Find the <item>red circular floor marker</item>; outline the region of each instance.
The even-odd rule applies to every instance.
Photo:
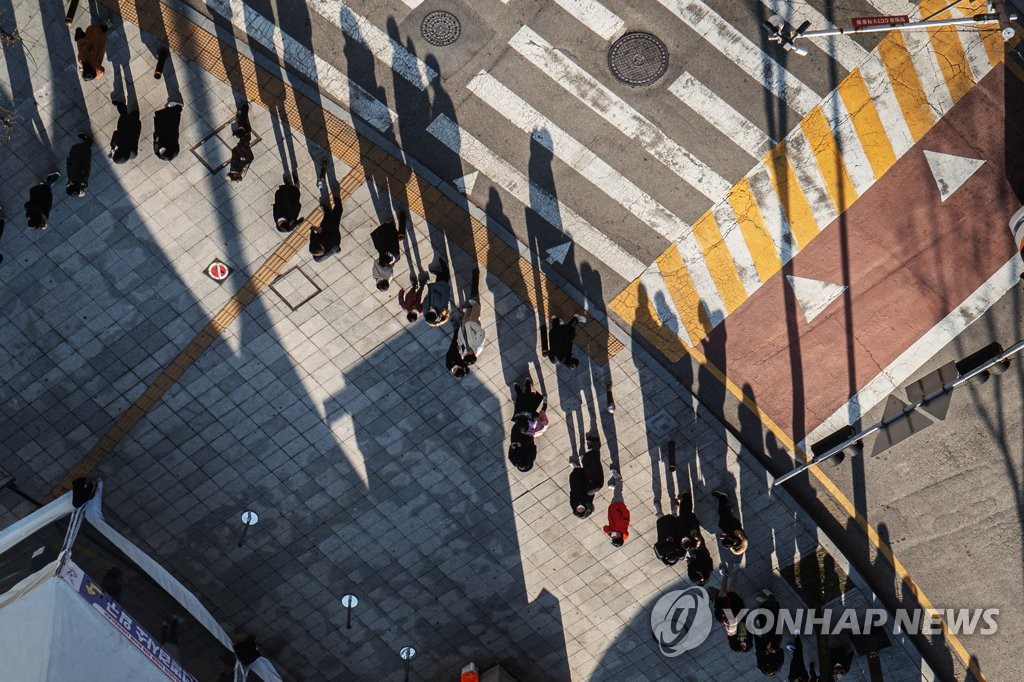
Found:
[[[213,280],[219,283],[223,282],[231,273],[231,268],[221,261],[219,260],[215,260],[205,269],[205,274]]]

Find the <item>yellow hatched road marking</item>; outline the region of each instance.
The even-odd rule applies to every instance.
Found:
[[[682,324],[685,328],[689,337],[695,343],[706,337],[713,327],[704,310],[703,304],[677,246],[671,243],[656,262],[674,302]]]
[[[766,281],[782,267],[777,248],[768,231],[764,219],[751,191],[749,178],[742,178],[729,194],[727,198],[755,264],[762,283]]]
[[[714,282],[721,296],[727,314],[732,312],[747,298],[747,294],[737,272],[734,260],[729,252],[713,213],[709,211],[694,223],[692,227]]]
[[[905,41],[899,33],[891,33],[877,45],[879,56],[888,73],[895,94],[914,142],[921,139],[933,125],[935,121],[928,98],[921,85],[920,80],[915,70]]]
[[[825,187],[838,213],[844,212],[857,198],[857,193],[847,171],[832,129],[819,104],[803,120],[800,125],[812,150],[825,183]]]
[[[880,116],[872,100],[866,84],[859,69],[856,69],[839,85],[838,89],[869,162],[876,180],[880,177],[896,162],[897,158],[887,135]]]
[[[975,84],[962,43],[955,27],[927,28],[941,71],[948,87],[954,103],[960,100]],[[925,0],[921,5],[922,16],[926,16],[949,4],[944,0],[940,4],[930,0]],[[948,10],[934,15],[933,19],[947,19],[953,17]]]
[[[771,181],[784,211],[792,233],[799,248],[804,248],[819,232],[819,228],[788,156],[786,142],[782,141],[761,161],[768,170]]]

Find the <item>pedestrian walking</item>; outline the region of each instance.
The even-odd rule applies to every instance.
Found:
[[[452,293],[450,279],[450,270],[446,260],[441,258],[436,268],[430,268],[430,272],[435,275],[435,281],[428,283],[426,287],[426,296],[423,302],[424,317],[427,324],[432,327],[442,326],[449,318]],[[378,280],[378,289],[381,284]]]
[[[557,316],[550,317],[550,326],[548,335],[549,343],[547,355],[553,364],[564,364],[570,369],[576,368],[580,362],[573,355],[573,342],[576,332],[576,326],[586,323],[586,318],[582,315],[574,315],[568,322],[564,322]]]
[[[273,206],[273,217],[277,231],[284,233],[291,232],[299,222],[299,218],[301,211],[301,192],[289,173],[284,176],[284,183],[276,189]]]
[[[837,679],[844,677],[849,673],[852,666],[855,650],[849,633],[845,631],[835,634],[829,634],[827,641],[829,659],[832,664],[832,676]]]
[[[678,532],[679,528],[679,520],[674,514],[664,514],[656,520],[656,541],[653,546],[655,555],[664,565],[671,566],[677,563],[684,553]]]
[[[726,631],[730,649],[739,653],[748,652],[752,646],[751,637],[747,631],[745,622],[741,617],[744,613],[744,603],[737,593],[731,589],[732,576],[727,576],[726,584],[714,600],[715,619],[722,624]]]
[[[587,493],[593,496],[600,492],[605,487],[604,473],[600,449],[600,441],[597,435],[592,433],[586,437],[586,448],[581,458],[581,466],[586,475]]]
[[[629,534],[628,531],[630,520],[630,515],[627,505],[620,499],[613,499],[608,508],[608,524],[603,527],[604,533],[611,538],[612,545],[616,547],[621,547],[628,538]]]
[[[163,621],[161,625],[160,642],[161,647],[169,654],[180,662],[180,650],[178,642],[178,627],[181,620],[178,616],[173,616],[167,621]]]
[[[577,467],[573,467],[569,476],[569,496],[570,506],[575,516],[582,519],[588,517],[594,512],[594,495],[590,491],[586,473],[582,466]]]
[[[38,229],[46,229],[48,225],[48,219],[53,200],[52,188],[61,177],[60,173],[55,171],[48,174],[45,179],[30,189],[29,198],[25,205],[27,223],[29,228]]]
[[[509,460],[520,472],[528,472],[533,468],[537,454],[537,447],[534,439],[526,434],[526,420],[521,418],[514,421],[508,455]]]
[[[371,232],[371,240],[378,255],[374,262],[372,272],[378,291],[388,291],[393,273],[393,266],[400,258],[400,241],[404,236],[404,227],[408,215],[403,211],[398,214],[398,225],[393,221],[387,221],[382,223]]]
[[[319,262],[336,251],[340,252],[341,232],[340,226],[343,210],[340,194],[335,193],[332,197],[325,197],[321,203],[323,217],[319,224],[310,230],[310,244],[309,249],[315,261]],[[333,206],[330,202],[333,197]]]
[[[160,159],[167,161],[173,160],[179,153],[180,124],[183,107],[183,102],[168,100],[164,108],[156,111],[154,115],[154,123],[153,146],[155,155]]]
[[[687,566],[687,573],[690,580],[699,586],[704,585],[710,577],[713,569],[713,560],[707,547],[699,521],[694,512],[693,497],[691,491],[678,495],[679,509],[677,519],[681,547]]]
[[[105,71],[102,64],[107,46],[107,34],[108,26],[104,24],[92,24],[85,29],[77,28],[74,35],[78,51],[78,61],[83,81],[90,81],[103,75]]]
[[[416,321],[422,309],[421,299],[424,292],[424,287],[417,282],[414,277],[411,287],[407,290],[403,288],[399,290],[398,297],[398,302],[400,306],[406,313],[407,320],[411,323]]]
[[[449,347],[445,357],[445,363],[446,367],[455,378],[459,379],[469,373],[470,369],[464,362],[460,350],[460,325],[456,320],[454,327],[453,333]],[[532,437],[533,434],[526,434]]]
[[[79,142],[70,147],[66,165],[68,176],[66,190],[67,195],[73,197],[84,197],[87,192],[89,179],[91,172],[91,163],[93,138],[85,133],[78,133]]]
[[[254,158],[251,147],[252,133],[249,117],[249,104],[247,100],[238,104],[233,135],[239,139],[232,151],[229,166],[228,179],[233,182],[239,182],[244,178]]]
[[[513,420],[523,420],[525,429],[525,423],[537,417],[540,411],[546,409],[546,396],[533,390],[533,383],[531,377],[527,377],[520,382],[513,383],[514,395]]]
[[[798,632],[794,632],[792,642],[784,647],[791,652],[791,659],[788,674],[788,682],[817,682],[818,676],[810,673],[804,659],[802,638]]]
[[[734,556],[742,556],[748,547],[748,540],[739,520],[735,515],[729,497],[725,492],[716,490],[712,493],[718,500],[719,530],[719,539],[722,545]]]
[[[117,109],[119,115],[114,133],[111,142],[111,150],[108,156],[117,164],[123,164],[137,156],[139,141],[141,134],[141,122],[140,115],[137,105],[129,110],[127,100],[120,100],[112,97],[111,101]]]
[[[460,327],[459,346],[464,366],[468,368],[475,364],[479,354],[483,349],[485,342],[485,333],[480,322],[481,309],[479,287],[480,272],[479,268],[474,268],[472,273],[470,297],[463,308],[463,314]]]
[[[770,591],[765,590],[762,597],[757,598],[762,608],[769,613],[757,613],[754,618],[753,623],[757,631],[762,630],[769,626],[766,632],[754,636],[754,644],[757,668],[767,677],[774,677],[783,667],[785,654],[782,645],[782,635],[776,632],[775,625],[778,621],[780,606],[778,601]]]

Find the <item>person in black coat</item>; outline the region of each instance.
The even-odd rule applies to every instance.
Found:
[[[546,396],[540,393],[533,391],[533,383],[531,378],[528,377],[523,380],[522,388],[518,382],[513,384],[515,397],[514,401],[513,416],[514,421],[523,416],[528,420],[537,418],[539,411],[546,409]]]
[[[508,455],[509,460],[520,472],[529,472],[533,467],[537,454],[537,447],[533,437],[526,434],[528,418],[520,417],[514,421]]]
[[[48,224],[48,218],[52,205],[53,200],[52,187],[60,178],[60,172],[52,172],[41,182],[30,189],[29,198],[25,205],[27,223],[29,228],[38,229],[45,229]]]
[[[754,636],[756,663],[759,670],[768,677],[772,677],[782,669],[785,655],[782,646],[782,635],[776,632],[780,605],[775,597],[767,592],[767,596],[761,608],[767,609],[772,615],[771,620],[772,628],[764,634]],[[763,614],[759,614],[755,617],[754,624],[760,629],[765,626],[767,617]]]
[[[310,235],[310,252],[316,261],[322,260],[335,251],[340,251],[341,233],[340,224],[343,211],[340,195],[336,193],[333,196],[333,206],[326,200],[322,201],[323,218],[319,226],[312,229]]]
[[[286,175],[284,184],[276,190],[273,207],[273,216],[276,228],[280,232],[290,232],[298,225],[301,209],[301,194],[298,186],[294,184],[290,176]]]
[[[405,226],[407,219],[407,214],[403,211],[398,214],[398,223],[387,221],[381,224],[371,232],[371,241],[378,255],[373,268],[373,274],[378,290],[387,291],[390,285],[390,279],[393,274],[392,266],[399,260],[401,249],[400,242],[405,236]]]
[[[678,534],[680,541],[681,550],[687,565],[687,574],[691,581],[698,585],[703,585],[709,578],[713,569],[713,560],[706,545],[699,521],[693,510],[693,502],[692,493],[688,491],[678,496],[679,510],[677,518]]]
[[[249,117],[249,105],[247,101],[239,104],[234,127],[234,136],[239,139],[232,151],[227,178],[234,183],[242,180],[254,158],[251,147],[252,133]]]
[[[564,364],[570,369],[576,368],[580,362],[573,355],[573,341],[575,337],[577,325],[584,324],[587,319],[582,315],[576,315],[566,323],[556,316],[551,317],[548,337],[549,345],[547,355],[553,364]]]
[[[570,506],[575,516],[582,519],[590,516],[594,510],[593,500],[594,496],[590,491],[587,475],[583,467],[574,467],[571,472],[569,478],[569,496]]]
[[[91,171],[91,161],[93,138],[83,133],[78,134],[80,141],[70,148],[67,163],[67,172],[68,176],[66,190],[67,196],[78,197],[84,197],[87,192],[89,179]]]
[[[656,520],[656,529],[657,539],[653,547],[656,557],[667,566],[675,565],[684,553],[679,536],[679,521],[677,517],[671,514],[664,514]]]
[[[112,102],[118,110],[119,115],[114,133],[111,142],[111,149],[109,156],[114,163],[122,164],[136,157],[138,153],[138,147],[141,134],[141,123],[140,114],[137,106],[129,110],[127,101],[122,101],[112,98]]]
[[[586,443],[587,449],[583,454],[581,458],[582,468],[586,475],[587,485],[587,492],[592,496],[597,494],[604,488],[605,484],[604,473],[600,450],[600,441],[596,434],[591,434],[586,437]]]
[[[168,101],[164,109],[157,110],[154,114],[154,123],[153,146],[155,155],[162,160],[169,161],[173,160],[179,153],[179,147],[180,125],[183,103],[172,101]]]

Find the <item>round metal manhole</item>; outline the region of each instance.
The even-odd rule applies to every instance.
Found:
[[[424,18],[421,25],[421,33],[424,39],[430,44],[438,47],[451,45],[458,39],[461,33],[461,26],[457,17],[452,13],[445,11],[431,11]]]
[[[668,53],[664,44],[654,35],[644,32],[634,32],[625,34],[613,43],[609,51],[609,65],[614,76],[620,81],[632,86],[648,85],[659,79],[668,69]]]

